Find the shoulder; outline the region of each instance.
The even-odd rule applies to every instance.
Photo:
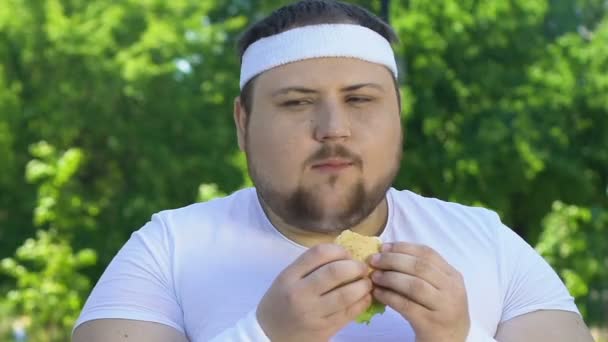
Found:
[[[480,235],[490,240],[495,240],[499,231],[506,228],[501,222],[498,214],[494,211],[483,207],[471,206],[420,195],[408,190],[401,190],[391,189],[390,192],[395,212],[408,219],[425,226],[433,226],[439,228],[443,231],[457,232],[461,235],[466,232],[476,235]]]
[[[475,221],[493,222],[500,221],[498,214],[496,212],[484,207],[464,205],[459,203],[447,201],[436,198],[423,196],[408,190],[401,190],[391,189],[390,192],[394,204],[397,209],[402,208],[406,208],[428,214],[432,214],[437,216],[451,218],[471,219]]]
[[[192,204],[184,207],[160,211],[153,215],[158,216],[167,221],[185,221],[198,220],[202,218],[209,219],[242,212],[242,209],[249,205],[252,199],[256,197],[255,188],[245,188],[237,191],[227,196],[214,199],[209,201]]]
[[[246,188],[235,192],[230,195],[205,202],[195,203],[184,207],[164,210],[153,214],[149,222],[136,233],[141,234],[161,234],[170,239],[180,236],[188,236],[191,234],[200,234],[211,230],[229,219],[237,220],[248,212],[248,208],[256,198],[256,193],[254,188]]]

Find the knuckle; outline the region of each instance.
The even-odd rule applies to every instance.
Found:
[[[285,301],[287,305],[292,307],[298,305],[301,296],[299,294],[294,288],[290,288],[285,291],[284,296]]]
[[[396,304],[397,311],[402,312],[406,312],[409,310],[410,306],[410,302],[408,299],[402,298]]]
[[[457,288],[457,290],[460,296],[466,299],[467,293],[465,285],[462,283],[458,283]]]
[[[281,286],[289,283],[291,278],[289,273],[288,270],[285,270],[278,275],[275,280],[275,284]]]
[[[347,310],[347,315],[348,317],[352,317],[358,314],[361,310],[366,308],[371,302],[371,300],[368,300],[366,299],[355,305],[350,306]]]
[[[328,327],[336,326],[341,324],[343,320],[344,320],[343,315],[338,314],[334,314],[324,319],[319,322],[319,325],[325,329]]]
[[[429,263],[425,260],[421,258],[416,258],[414,262],[414,271],[416,274],[421,275],[428,273],[430,267]]]
[[[340,305],[349,306],[359,298],[361,298],[367,291],[368,293],[366,281],[360,281],[349,286],[343,288],[337,293],[338,297],[337,299]]]
[[[351,317],[355,315],[358,309],[356,306],[352,306],[348,308],[347,309],[345,313],[346,318],[347,317]]]
[[[352,265],[349,270],[349,275],[353,277],[356,277],[365,276],[369,273],[370,269],[367,264],[357,261],[351,261],[353,262],[349,265]]]
[[[367,263],[356,261],[354,265],[355,265],[356,274],[368,275],[367,274],[370,269]]]
[[[420,256],[425,259],[431,258],[435,253],[435,252],[431,247],[424,245],[420,247]]]
[[[350,292],[345,289],[338,291],[337,296],[337,300],[340,305],[346,305],[350,303],[350,299],[351,295],[348,293]]]
[[[371,281],[368,279],[362,279],[356,282],[357,285],[354,291],[354,296],[358,298],[362,297],[364,294],[370,292],[372,287]]]
[[[395,272],[389,271],[383,271],[378,278],[381,284],[389,286],[396,286],[399,281]]]
[[[341,277],[341,271],[338,265],[339,264],[333,263],[328,265],[327,265],[326,269],[328,277],[333,280],[339,280]]]
[[[397,242],[392,244],[392,248],[391,251],[398,252],[407,252],[410,245],[407,244],[403,242]]]
[[[335,256],[339,253],[340,249],[337,246],[329,244],[321,244],[312,248],[310,252],[313,256],[314,257],[320,259],[331,258]]]
[[[328,254],[329,250],[328,246],[324,244],[319,245],[315,246],[309,251],[313,257],[318,258],[322,257]]]
[[[395,264],[394,256],[390,254],[386,254],[388,255],[381,255],[378,262],[379,262],[380,265],[385,268],[392,268],[396,265]]]
[[[462,293],[457,296],[458,299],[456,303],[460,305],[457,307],[468,307],[468,299],[466,293]],[[453,309],[456,309],[456,305],[455,308]]]
[[[451,279],[451,287],[457,291],[462,293],[465,289],[465,287],[464,278],[460,272],[456,271],[453,275]]]
[[[417,293],[421,292],[425,290],[425,285],[423,281],[418,279],[412,279],[409,283],[409,292],[413,294],[413,293]]]

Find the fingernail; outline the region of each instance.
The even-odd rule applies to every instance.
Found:
[[[382,275],[380,271],[374,271],[372,274],[372,279],[378,281],[381,276]]]
[[[390,250],[392,246],[390,243],[386,243],[381,246],[381,250],[382,252],[386,252],[390,251]]]
[[[370,262],[372,265],[376,265],[379,261],[381,257],[379,254],[375,254],[371,257]]]

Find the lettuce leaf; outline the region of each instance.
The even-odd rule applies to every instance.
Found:
[[[358,316],[356,317],[355,321],[358,323],[363,323],[367,325],[369,325],[373,316],[384,313],[385,311],[386,306],[375,299],[373,299],[372,304],[368,307],[366,311],[365,311]]]

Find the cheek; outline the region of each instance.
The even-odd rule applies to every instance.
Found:
[[[304,133],[305,129],[294,127],[274,121],[272,125],[265,122],[256,123],[251,122],[248,133],[247,144],[247,150],[255,166],[262,176],[274,182],[279,182],[284,181],[298,177],[302,170],[303,164],[310,154],[309,144]]]
[[[394,120],[387,118],[380,120],[368,120],[365,124],[360,127],[360,134],[362,142],[361,149],[361,153],[364,160],[366,176],[376,177],[382,175],[388,172],[393,163],[398,150],[402,148],[400,141],[401,124],[397,115]]]

